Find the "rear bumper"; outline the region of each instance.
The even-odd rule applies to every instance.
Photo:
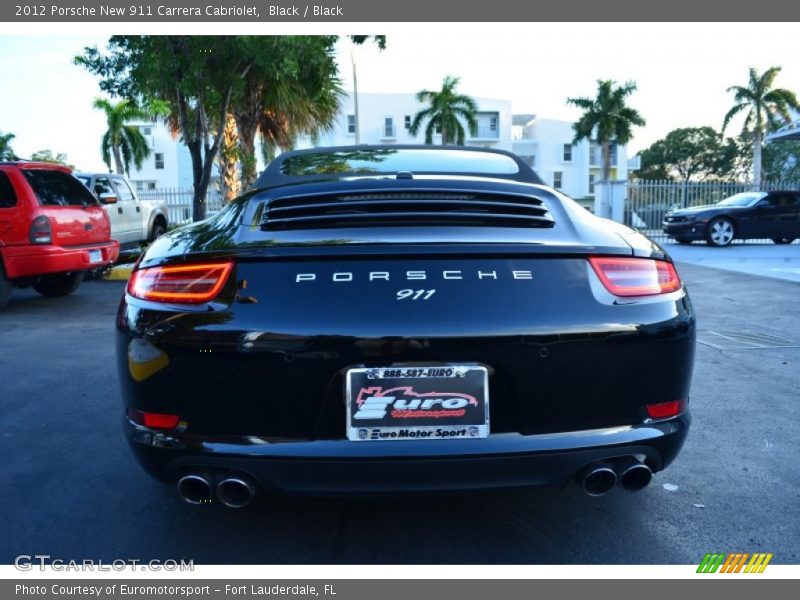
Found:
[[[256,481],[265,492],[311,495],[384,494],[416,492],[446,492],[550,486],[563,484],[589,464],[636,455],[654,471],[662,470],[675,458],[683,444],[690,424],[690,416],[688,412],[667,421],[621,427],[540,435],[496,434],[482,440],[351,442],[346,440],[284,441],[242,437],[210,438],[154,431],[125,420],[126,434],[135,456],[149,474],[163,481],[174,481],[183,473],[199,470],[215,473],[228,472],[244,473]]]
[[[11,279],[30,277],[52,273],[82,271],[111,264],[119,257],[119,242],[115,240],[101,243],[76,246],[38,245],[10,246],[2,248],[2,257],[7,277]],[[100,250],[101,256],[100,261],[92,261],[89,253],[93,250]]]

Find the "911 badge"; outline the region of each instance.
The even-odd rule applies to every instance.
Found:
[[[488,371],[482,366],[415,366],[350,369],[347,374],[347,435],[353,441],[435,439],[477,439],[487,437],[489,432],[488,390]]]

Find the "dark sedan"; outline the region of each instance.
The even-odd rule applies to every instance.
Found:
[[[142,466],[157,479],[173,483],[187,502],[243,507],[258,493],[355,494],[466,490],[558,485],[574,480],[590,495],[606,494],[616,485],[630,491],[641,490],[678,455],[690,425],[688,403],[695,344],[695,319],[689,297],[667,253],[631,228],[596,217],[542,182],[530,168],[511,153],[457,147],[361,146],[286,153],[271,163],[253,189],[207,221],[178,229],[154,242],[135,267],[117,317],[117,350],[127,439]]]
[[[800,191],[772,191],[770,192],[747,192],[736,194],[713,205],[708,205],[670,211],[665,216],[663,223],[663,231],[680,243],[690,243],[696,240],[704,240],[709,244],[715,246],[727,246],[735,239],[771,239],[777,244],[788,244],[800,236]]]

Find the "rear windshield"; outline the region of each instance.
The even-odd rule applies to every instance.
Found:
[[[406,171],[414,173],[433,173],[495,175],[512,175],[520,173],[516,162],[509,156],[494,153],[459,150],[435,149],[399,149],[351,150],[302,154],[285,159],[280,169],[284,175],[297,176],[336,174],[337,175],[361,175],[391,173]]]
[[[62,171],[38,169],[21,169],[24,174],[41,205],[50,206],[76,206],[97,205],[98,201],[81,182],[70,174]]]

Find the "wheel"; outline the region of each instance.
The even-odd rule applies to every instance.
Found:
[[[154,223],[151,229],[150,236],[150,242],[154,241],[166,233],[166,227],[161,219],[157,219]]]
[[[692,243],[692,240],[688,238],[684,238],[680,237],[681,238],[675,238],[676,242],[683,245],[688,245]]]
[[[82,271],[65,274],[53,275],[44,277],[39,281],[31,286],[40,294],[51,297],[65,296],[75,291],[83,280],[84,273]]]
[[[794,238],[772,238],[773,242],[776,244],[782,245],[787,244],[791,244],[794,240]]]
[[[7,279],[2,265],[2,261],[0,261],[0,311],[5,307],[9,300],[13,289],[13,285],[11,281]]]
[[[709,245],[720,247],[727,246],[733,241],[735,230],[733,222],[728,217],[720,217],[712,220],[708,225],[706,232],[706,239]]]

